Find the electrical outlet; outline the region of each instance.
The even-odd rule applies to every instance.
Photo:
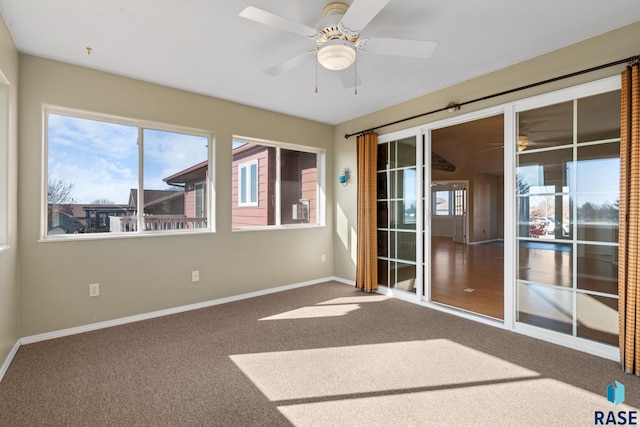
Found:
[[[324,262],[322,263],[326,262],[326,258],[325,254],[322,254],[321,257],[321,262]]]
[[[191,278],[192,282],[199,282],[200,278],[199,274],[199,270],[195,270],[191,272]]]
[[[95,297],[99,296],[100,293],[99,288],[99,283],[92,283],[94,284],[89,284],[89,297]]]

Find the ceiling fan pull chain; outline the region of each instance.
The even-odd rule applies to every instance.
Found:
[[[316,57],[315,66],[315,93],[318,93],[318,62]],[[317,52],[316,50],[316,54],[317,56]]]

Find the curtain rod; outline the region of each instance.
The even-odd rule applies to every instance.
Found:
[[[360,135],[372,132],[381,128],[397,124],[447,110],[454,109],[458,110],[463,106],[493,98],[509,94],[527,89],[547,84],[573,77],[607,68],[625,63],[631,63],[640,61],[640,55],[636,55],[628,58],[619,60],[605,64],[556,77],[504,91],[459,103],[451,103],[444,107],[423,113],[418,114],[374,127],[349,134],[345,133],[344,138],[348,139],[353,136]]]

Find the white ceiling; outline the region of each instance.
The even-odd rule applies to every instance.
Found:
[[[0,0],[0,9],[19,51],[292,115],[331,124],[337,124],[562,47],[640,20],[640,0],[540,0],[532,1],[496,0],[393,0],[362,30],[362,36],[438,41],[438,47],[429,59],[419,59],[361,53],[356,66],[361,82],[356,96],[353,89],[345,89],[337,73],[353,73],[353,67],[341,72],[331,71],[318,67],[318,93],[315,93],[315,60],[275,77],[263,74],[262,70],[314,47],[314,43],[299,36],[241,18],[238,12],[251,5],[312,27],[320,18],[327,0],[55,0]]]

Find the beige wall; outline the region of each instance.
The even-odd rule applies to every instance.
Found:
[[[0,368],[6,359],[19,336],[19,312],[18,307],[19,301],[17,261],[18,248],[17,233],[17,120],[18,74],[18,54],[4,20],[0,17],[0,70],[9,83],[8,91],[9,105],[9,128],[0,130],[5,133],[1,138],[8,138],[8,172],[7,176],[0,176],[0,186],[8,182],[7,194],[0,190],[0,206],[8,206],[8,217],[0,216],[0,220],[8,224],[8,238],[9,248],[0,252]],[[0,153],[0,159],[5,157]],[[6,203],[4,199],[6,195]]]
[[[332,276],[332,210],[328,209],[326,227],[299,229],[231,232],[232,134],[324,148],[327,155],[327,204],[332,207],[333,155],[333,130],[330,126],[74,66],[26,55],[20,55],[20,148],[19,152],[20,212],[20,336],[28,336],[163,309]],[[143,237],[103,240],[56,242],[38,242],[41,209],[42,113],[43,103],[208,130],[215,132],[216,233],[205,235]],[[88,298],[88,283],[100,282],[101,296]],[[200,270],[200,283],[191,283],[191,270]],[[321,254],[327,254],[327,262],[321,263]]]
[[[637,42],[640,37],[640,22],[512,66],[463,82],[433,93],[406,102],[335,126],[334,136],[335,144],[335,169],[340,170],[347,165],[355,171],[356,160],[355,147],[355,137],[345,140],[344,135],[445,107],[450,101],[460,103],[588,68],[597,66],[640,54],[640,47]],[[344,239],[345,231],[356,230],[356,178],[345,188],[335,183],[334,209],[336,213],[336,224],[334,244],[334,274],[350,281],[355,279],[355,264],[353,254],[355,250],[355,233],[347,233],[350,238]],[[443,112],[377,130],[379,135],[413,127],[461,114],[471,112],[563,88],[619,74],[625,65],[621,65],[546,85],[468,105],[454,113]],[[364,86],[359,90],[366,90]]]

